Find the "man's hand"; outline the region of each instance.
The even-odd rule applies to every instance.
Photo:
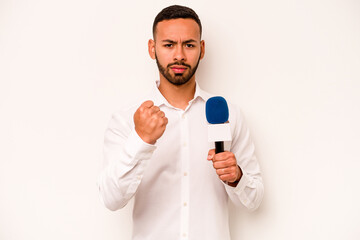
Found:
[[[241,178],[242,174],[242,172],[240,168],[237,164],[237,162],[234,154],[231,152],[226,151],[221,153],[215,154],[215,149],[210,149],[212,150],[209,150],[207,159],[213,162],[213,166],[216,171],[217,174],[221,180],[228,183],[228,185],[235,187],[237,183]]]
[[[163,134],[165,130],[168,120],[165,116],[164,112],[160,111],[160,107],[154,106],[153,102],[149,100],[142,103],[135,113],[134,116],[135,129],[137,133],[143,141],[150,144],[154,144]]]

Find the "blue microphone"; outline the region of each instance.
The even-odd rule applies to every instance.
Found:
[[[206,117],[209,124],[208,133],[208,137],[209,141],[215,141],[215,153],[224,152],[224,141],[228,141],[231,140],[231,136],[229,124],[227,124],[229,116],[229,111],[228,106],[226,101],[223,97],[219,96],[215,96],[208,99],[206,103]]]

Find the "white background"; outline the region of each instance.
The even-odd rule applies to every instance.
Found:
[[[265,195],[262,206],[255,213],[249,213],[244,209],[231,209],[231,232],[234,240],[247,240],[360,239],[360,173],[360,2],[355,0],[308,0],[206,1],[176,1],[193,8],[199,15],[203,24],[203,38],[206,42],[206,53],[196,76],[203,89],[224,96],[230,101],[241,106],[251,129],[264,177]],[[148,57],[147,46],[154,17],[162,9],[175,1],[65,0],[59,1],[37,0],[0,0],[0,240],[7,240],[96,240],[110,240],[129,239],[131,235],[131,204],[116,213],[108,210],[99,202],[96,180],[101,165],[103,134],[112,113],[134,97],[146,92],[158,76],[156,64]]]

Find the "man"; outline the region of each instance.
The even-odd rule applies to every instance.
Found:
[[[205,43],[201,38],[202,26],[197,14],[190,8],[175,5],[163,9],[156,17],[153,26],[153,40],[149,40],[148,47],[150,58],[155,59],[158,66],[160,79],[150,94],[142,101],[114,114],[105,135],[104,159],[105,165],[99,179],[99,187],[101,198],[107,208],[114,210],[124,207],[131,198],[135,196],[133,215],[133,239],[138,240],[150,239],[159,240],[187,239],[226,240],[230,239],[228,224],[228,198],[236,205],[242,204],[252,211],[260,205],[263,194],[262,180],[258,163],[254,154],[254,147],[240,111],[232,105],[229,106],[229,119],[232,137],[229,150],[215,155],[213,143],[207,142],[207,122],[205,116],[205,102],[211,95],[201,90],[195,80],[195,73],[199,63],[205,53]]]

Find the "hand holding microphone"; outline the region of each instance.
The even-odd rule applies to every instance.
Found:
[[[229,184],[239,181],[242,175],[242,172],[238,165],[235,157],[233,153],[228,151],[223,152],[215,154],[215,149],[210,149],[212,150],[209,150],[207,159],[213,161],[213,166],[216,171],[217,174],[221,180]]]
[[[165,113],[157,106],[155,106],[153,102],[149,100],[142,103],[135,113],[134,116],[135,129],[140,138],[145,142],[150,144],[154,144],[163,134],[166,128],[167,122],[168,124],[168,120],[165,116]]]
[[[228,106],[226,100],[223,98],[218,96],[207,99],[209,100],[206,103],[206,118],[209,123],[208,128],[208,140],[211,142],[215,142],[215,149],[209,150],[207,159],[213,161],[213,166],[217,174],[221,180],[225,182],[231,186],[236,186],[242,175],[242,171],[238,165],[234,154],[228,151],[224,151],[224,141],[231,141],[231,136],[230,127],[228,122],[229,114]]]

